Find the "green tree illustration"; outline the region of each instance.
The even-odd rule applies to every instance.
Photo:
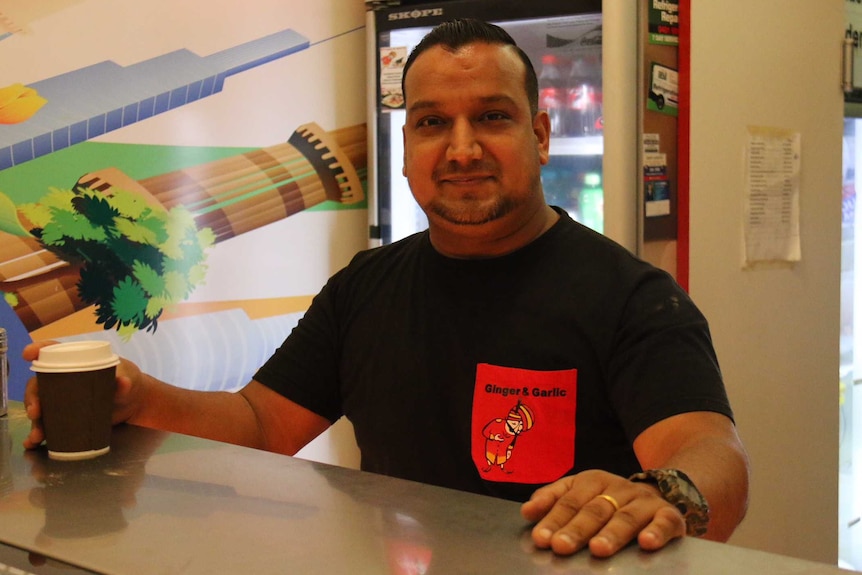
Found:
[[[196,287],[204,282],[206,251],[216,240],[211,228],[197,229],[193,216],[185,208],[178,206],[169,210],[149,204],[138,195],[122,190],[113,190],[110,195],[79,186],[69,190],[52,188],[39,202],[18,206],[19,210],[34,226],[30,231],[45,248],[69,263],[80,267],[80,277],[77,286],[82,301],[96,306],[97,321],[107,329],[115,328],[126,339],[138,330],[156,331],[158,319],[165,309],[187,298]]]

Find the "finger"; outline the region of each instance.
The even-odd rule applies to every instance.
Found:
[[[571,488],[575,476],[569,476],[546,486],[540,488],[535,491],[529,500],[522,504],[521,509],[521,513],[524,518],[529,521],[534,522],[540,521],[553,507],[556,502],[563,497]]]
[[[125,399],[130,393],[132,386],[132,381],[130,377],[123,375],[119,375],[116,379],[117,386],[115,396],[118,401]]]
[[[30,362],[38,359],[39,351],[46,346],[58,343],[58,341],[46,340],[31,343],[25,346],[22,351],[22,357],[25,361]]]
[[[44,434],[41,422],[41,410],[40,403],[38,399],[38,387],[36,378],[32,377],[28,382],[25,388],[24,399],[24,405],[26,416],[31,422],[31,429],[28,435],[23,442],[25,449],[33,449],[39,446],[44,440]]]
[[[589,542],[589,547],[591,554],[597,557],[609,557],[630,543],[638,534],[638,528],[633,517],[629,514],[629,510],[621,510],[621,512],[616,514]]]
[[[530,499],[521,505],[521,514],[523,518],[531,522],[537,522],[549,512],[558,498],[558,496],[554,495],[550,490],[544,489],[539,489],[532,495]]]
[[[660,507],[645,517],[651,517],[648,523],[642,519],[643,515],[637,510],[638,505],[633,504],[620,510],[597,535],[590,540],[589,547],[592,554],[597,557],[609,557],[627,545],[636,537],[641,548],[645,550],[656,550],[666,545],[670,540],[683,536],[685,532],[685,522],[681,514],[674,508],[667,506]]]
[[[44,432],[41,426],[35,422],[33,422],[30,432],[23,442],[24,449],[34,449],[40,446],[44,440]]]
[[[31,422],[31,430],[23,442],[24,449],[35,449],[43,443],[45,438],[41,420],[41,407],[38,396],[38,383],[36,377],[31,377],[25,386],[24,399],[25,412],[28,418]],[[26,361],[31,362],[38,359],[39,353],[42,348],[59,342],[47,340],[30,343],[25,346],[22,352],[22,358]]]
[[[24,398],[24,404],[27,417],[32,421],[38,420],[41,416],[41,410],[38,395],[38,387],[36,377],[31,377],[28,381],[25,387]],[[31,343],[25,346],[22,352],[22,358],[26,361],[31,362],[38,359],[39,353],[42,348],[58,343],[57,341],[45,340]]]
[[[671,540],[685,536],[686,532],[686,525],[684,517],[677,509],[668,507],[657,511],[652,522],[641,531],[638,536],[638,544],[642,549],[651,551],[659,549],[665,546]]]
[[[123,375],[116,378],[116,389],[114,397],[114,410],[112,420],[114,424],[122,423],[128,419],[128,415],[126,412],[131,400],[132,381],[128,376]]]
[[[548,514],[536,526],[533,531],[534,541],[538,547],[549,548],[559,555],[570,555],[587,546],[590,542],[614,516],[617,512],[617,508],[607,500],[597,496],[580,505],[574,497],[562,497]]]
[[[24,398],[24,406],[27,417],[32,421],[39,419],[41,416],[41,409],[38,397],[38,385],[36,377],[31,377],[28,381],[25,387]]]
[[[610,495],[606,493],[600,493],[597,497],[606,501],[614,508],[615,512],[620,510],[621,507],[617,499]]]

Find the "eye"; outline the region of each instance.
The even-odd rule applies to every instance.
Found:
[[[502,121],[510,119],[510,115],[500,111],[492,111],[484,113],[481,117],[481,120],[486,121],[494,122],[498,121]]]
[[[444,123],[443,119],[435,116],[427,116],[419,119],[416,123],[416,128],[430,127],[432,128],[442,126]]]

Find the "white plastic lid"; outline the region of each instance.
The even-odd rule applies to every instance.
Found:
[[[40,350],[38,359],[32,362],[31,369],[36,372],[49,373],[60,373],[80,371],[93,371],[115,366],[120,363],[119,356],[113,353],[110,342],[102,341],[76,341],[50,345]]]

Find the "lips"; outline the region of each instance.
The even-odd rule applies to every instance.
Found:
[[[18,83],[0,89],[0,124],[16,124],[24,122],[30,118],[43,106],[47,103],[47,100],[39,95],[36,90],[27,87],[22,84]]]
[[[441,183],[446,183],[454,185],[473,185],[484,182],[493,178],[493,176],[488,174],[467,174],[445,175],[437,179]]]

